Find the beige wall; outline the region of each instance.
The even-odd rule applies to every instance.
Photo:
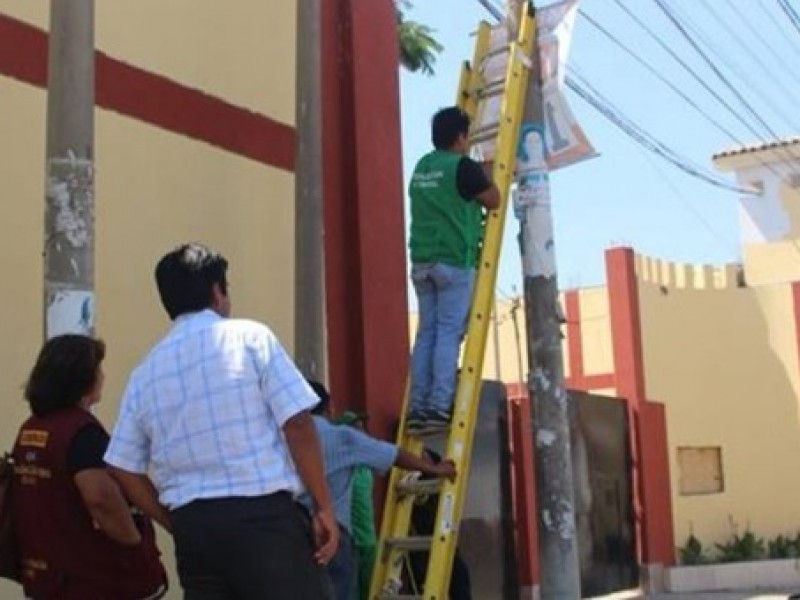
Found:
[[[798,528],[797,505],[800,500],[800,483],[794,475],[800,467],[800,437],[798,433],[798,361],[790,286],[784,285],[741,289],[734,284],[720,285],[725,271],[674,267],[674,271],[694,274],[684,279],[684,285],[669,284],[653,280],[639,284],[647,398],[666,404],[676,544],[682,545],[691,531],[706,544],[724,541],[733,533],[731,523],[736,523],[740,534],[748,524],[756,534],[769,537],[793,532]],[[680,496],[677,448],[683,446],[721,446],[725,491],[712,495]]]
[[[578,293],[581,319],[581,337],[580,342],[583,355],[584,375],[600,375],[614,372],[614,362],[610,320],[610,311],[607,290],[603,287],[581,289]]]
[[[682,546],[691,530],[707,546],[729,539],[735,526],[740,534],[749,526],[759,536],[772,538],[780,534],[794,534],[800,526],[797,510],[800,500],[800,432],[797,425],[800,418],[800,369],[790,283],[739,288],[737,265],[716,268],[700,265],[681,265],[636,255],[647,398],[666,406],[675,543]],[[607,287],[580,289],[581,345],[585,375],[609,374],[615,370]],[[681,496],[678,447],[721,447],[724,482],[724,492],[697,496]],[[500,323],[501,357],[514,356],[510,324],[503,321],[502,302]],[[494,377],[492,336],[490,332],[483,376]],[[510,359],[502,361],[501,378],[508,383],[516,381]],[[597,394],[616,395],[614,387],[591,390]],[[570,326],[565,328],[564,353],[569,345]],[[524,353],[524,318],[520,320]],[[569,376],[574,374],[565,356]],[[778,269],[783,263],[766,267]]]
[[[95,40],[97,49],[113,57],[222,98],[233,104],[265,114],[284,123],[293,124],[295,119],[294,86],[295,27],[296,3],[288,0],[239,3],[235,10],[223,3],[200,3],[189,0],[175,0],[166,3],[155,0],[143,0],[132,3],[95,3]],[[49,25],[48,3],[22,0],[0,0],[0,12],[46,30]]]
[[[110,111],[96,110],[96,252],[97,332],[108,344],[104,400],[96,413],[109,428],[113,426],[126,376],[147,349],[169,327],[153,286],[152,268],[161,254],[183,240],[204,240],[221,250],[231,261],[230,277],[234,314],[267,321],[290,349],[293,324],[293,175]],[[150,1],[125,5],[97,4],[97,47],[111,56],[288,124],[294,122],[294,2],[247,3],[236,10],[221,4],[190,3],[186,0],[165,5]],[[10,447],[19,424],[28,413],[20,391],[42,340],[42,250],[45,104],[45,91],[0,75],[0,175],[4,208],[0,226],[0,252],[8,265],[0,298],[0,396],[5,400],[0,428],[0,450]],[[46,21],[45,3],[0,0],[0,12],[43,27]],[[0,582],[0,597],[15,597],[16,588]],[[160,542],[169,564],[173,564],[168,540]],[[173,598],[181,597],[172,565]]]

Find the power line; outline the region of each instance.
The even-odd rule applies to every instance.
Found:
[[[800,129],[796,124],[792,122],[792,117],[773,101],[774,96],[767,93],[762,86],[755,84],[751,81],[747,70],[742,70],[730,57],[730,53],[726,52],[724,48],[721,50],[700,32],[699,28],[691,24],[689,19],[684,16],[683,20],[688,29],[693,29],[695,34],[706,46],[710,50],[716,54],[717,60],[724,64],[731,71],[749,88],[751,93],[757,96],[777,116],[790,126],[793,130]],[[770,79],[772,84],[780,89],[784,97],[791,98],[795,94],[784,83],[781,77],[774,77],[770,72],[770,68],[764,61],[741,36],[707,0],[700,2],[716,21],[727,33],[732,38],[738,41],[738,45],[758,66],[761,71]],[[793,100],[797,103],[800,99],[795,96]],[[779,64],[783,63],[779,58]],[[673,8],[674,13],[678,12]]]
[[[754,26],[751,19],[746,16],[733,0],[724,0],[730,11],[738,17],[738,22],[741,22],[754,38],[758,40],[763,48],[765,48],[774,60],[776,65],[783,65],[786,59],[763,34],[764,33]],[[795,82],[800,83],[800,79],[793,69],[782,69],[780,70],[794,77]],[[774,20],[774,18],[768,10],[764,7],[762,2],[762,10],[760,11],[764,16]],[[796,45],[789,42],[792,49],[797,51]],[[778,27],[782,33],[782,28]]]
[[[760,4],[763,13],[770,21],[790,48],[792,48],[799,57],[800,55],[800,49],[796,43],[792,40],[790,36],[774,15],[767,4],[767,0],[758,0]]]
[[[722,105],[752,134],[760,141],[764,142],[766,141],[758,130],[753,127],[737,110],[714,89],[710,86],[706,80],[702,77],[684,60],[670,47],[646,24],[637,16],[620,0],[612,0],[615,4],[652,37],[661,48],[670,55],[670,57],[683,67],[695,80],[701,86],[714,98]]]
[[[787,0],[778,0],[778,3],[790,22],[800,34],[800,16],[798,16],[793,7],[789,4]]]
[[[663,0],[652,0],[703,60],[712,71],[719,79],[737,99],[747,111],[764,129],[775,140],[779,140],[779,137],[757,112],[753,108],[736,88],[719,69],[687,31],[685,27],[675,15],[672,9],[665,4]]]
[[[673,192],[673,199],[675,200],[696,218],[706,229],[720,246],[727,252],[733,251],[734,256],[738,254],[739,250],[738,244],[731,245],[730,240],[725,240],[711,224],[684,196],[673,181],[668,177],[651,157],[645,154],[644,157],[657,174]]]
[[[689,95],[679,88],[640,56],[634,52],[600,24],[581,8],[579,14],[602,33],[615,44],[641,65],[649,72],[667,86],[724,134],[740,145],[744,145],[744,142],[697,104]]]
[[[733,184],[695,165],[647,132],[623,114],[586,81],[574,68],[569,70],[574,76],[567,75],[564,80],[567,86],[610,121],[635,141],[645,148],[656,154],[684,172],[717,187],[745,195],[758,195],[756,191]]]

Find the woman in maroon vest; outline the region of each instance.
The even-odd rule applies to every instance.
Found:
[[[152,524],[141,515],[134,514],[119,487],[106,470],[103,457],[110,436],[88,409],[100,400],[103,378],[101,365],[106,349],[101,341],[79,335],[62,335],[49,340],[42,349],[25,388],[25,395],[33,414],[21,427],[14,449],[16,484],[14,502],[14,520],[23,562],[23,583],[26,595],[35,600],[138,600],[161,598],[166,591],[166,574],[160,561]]]

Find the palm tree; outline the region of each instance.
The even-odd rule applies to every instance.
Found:
[[[405,18],[403,10],[411,7],[410,0],[395,0],[401,65],[412,72],[421,72],[427,75],[433,75],[436,55],[442,51],[443,47],[432,35],[436,32],[426,25]]]

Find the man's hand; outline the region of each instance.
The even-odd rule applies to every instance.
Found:
[[[338,546],[339,536],[339,529],[332,506],[328,508],[317,510],[313,518],[313,524],[317,551],[314,556],[317,562],[323,565],[328,564],[335,554]]]
[[[172,533],[169,510],[159,503],[157,490],[147,475],[132,473],[116,467],[109,467],[110,474],[119,484],[128,500],[150,518],[161,525],[167,532]]]
[[[456,471],[454,462],[450,460],[444,460],[433,467],[433,474],[438,477],[448,479],[453,482],[457,474]]]

